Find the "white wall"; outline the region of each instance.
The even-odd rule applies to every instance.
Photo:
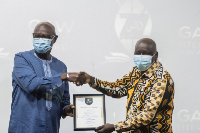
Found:
[[[199,59],[200,55],[200,15],[199,0],[110,0],[19,0],[0,0],[0,82],[1,86],[0,93],[0,117],[1,133],[7,132],[10,114],[10,108],[12,95],[11,76],[13,65],[13,60],[14,54],[23,51],[32,49],[32,34],[34,26],[41,21],[51,21],[55,26],[59,37],[53,49],[52,54],[64,62],[68,67],[68,71],[73,72],[80,71],[84,71],[103,80],[114,81],[130,71],[133,66],[133,57],[134,45],[137,40],[144,37],[152,38],[157,44],[159,55],[159,59],[172,76],[175,82],[175,107],[173,117],[173,129],[175,133],[195,133],[200,132],[200,100],[199,96],[200,92],[200,71],[199,69],[200,63]],[[106,97],[106,114],[108,123],[114,123],[125,119],[125,115],[126,97],[119,99],[114,99]],[[84,93],[90,93],[88,94],[98,93],[87,85],[80,87],[70,84],[71,100],[72,101],[73,94]],[[67,118],[61,121],[60,133],[73,133],[73,118]],[[89,131],[84,133],[90,133]]]

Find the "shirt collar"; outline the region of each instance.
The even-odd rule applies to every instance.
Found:
[[[50,63],[52,62],[52,56],[50,55],[51,60],[50,58],[50,60],[44,60],[38,57],[38,56],[34,51],[34,55],[43,62],[47,62]]]

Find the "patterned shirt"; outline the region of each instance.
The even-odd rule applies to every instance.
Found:
[[[114,124],[115,130],[118,132],[123,132],[128,131],[128,133],[132,133],[136,132],[143,133],[152,133],[156,132],[161,133],[172,133],[172,127],[171,125],[172,121],[172,116],[174,105],[173,106],[174,90],[174,83],[170,75],[163,67],[161,63],[157,60],[145,73],[141,74],[141,71],[135,66],[132,71],[121,79],[114,82],[102,81],[96,78],[95,77],[95,82],[91,86],[97,90],[115,98],[119,98],[127,95],[126,119],[125,121],[118,122]]]

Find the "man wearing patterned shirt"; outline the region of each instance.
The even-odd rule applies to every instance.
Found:
[[[81,72],[81,77],[84,78],[85,82],[95,89],[105,94],[114,98],[119,98],[127,95],[126,120],[118,122],[114,124],[106,124],[96,128],[96,132],[101,133],[116,131],[118,132],[139,133],[172,133],[172,127],[171,125],[172,121],[173,106],[174,90],[174,83],[169,73],[164,69],[162,65],[158,60],[158,53],[156,49],[156,43],[151,39],[147,38],[143,38],[136,43],[134,55],[134,61],[136,65],[129,74],[125,75],[122,79],[119,79],[114,82],[103,81],[97,78],[91,76],[84,72]],[[77,86],[81,83],[76,82]]]

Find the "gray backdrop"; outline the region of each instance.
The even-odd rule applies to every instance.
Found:
[[[36,24],[42,21],[48,21],[55,25],[56,30],[59,37],[53,48],[52,54],[64,62],[68,67],[69,72],[85,71],[103,80],[114,81],[118,78],[120,78],[131,70],[134,65],[133,60],[133,54],[135,42],[139,39],[145,37],[152,38],[157,44],[159,55],[159,59],[172,76],[175,82],[175,107],[173,115],[173,131],[176,133],[195,133],[200,132],[200,100],[199,96],[200,92],[200,71],[199,69],[200,63],[199,59],[200,55],[200,15],[199,0],[110,0],[0,0],[0,63],[0,81],[1,85],[0,94],[0,117],[1,133],[7,132],[10,114],[10,108],[12,95],[11,76],[14,54],[23,51],[32,49],[32,32]],[[106,116],[107,123],[114,123],[125,119],[125,115],[126,97],[119,99],[114,99],[106,96]],[[86,93],[93,94],[98,92],[92,89],[87,85],[80,87],[70,84],[71,102],[73,94]],[[61,119],[60,133],[73,133],[73,118]],[[89,133],[94,131],[88,131],[84,133]]]

